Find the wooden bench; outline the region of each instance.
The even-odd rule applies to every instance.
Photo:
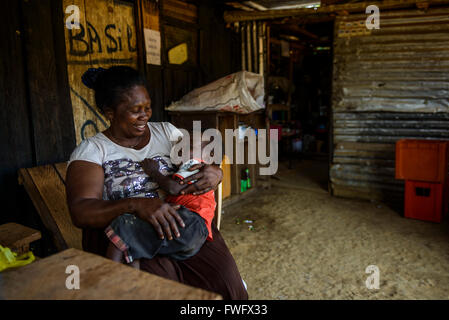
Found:
[[[44,225],[50,232],[53,238],[53,242],[59,252],[68,248],[74,248],[82,250],[82,231],[73,225],[68,208],[66,198],[65,180],[66,176],[67,166],[66,162],[56,164],[46,165],[30,168],[24,168],[20,169],[18,174],[19,180],[19,184],[22,184],[29,195]]]
[[[7,223],[0,226],[0,245],[10,248],[13,251],[20,255],[29,251],[29,246],[31,242],[41,239],[41,233],[37,230],[15,223]]]
[[[67,162],[52,164],[29,168],[24,168],[20,169],[18,174],[19,180],[19,184],[22,184],[29,195],[45,227],[49,230],[52,235],[54,244],[59,252],[68,248],[74,248],[82,250],[82,231],[73,225],[68,208],[66,197],[65,181],[67,168]],[[221,214],[221,183],[216,193],[217,206],[215,223],[219,229]]]

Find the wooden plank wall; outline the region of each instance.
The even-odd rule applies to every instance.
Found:
[[[170,121],[169,117],[164,108],[192,90],[231,73],[241,70],[240,45],[240,38],[224,25],[221,8],[217,5],[204,0],[199,6],[183,1],[175,0],[166,0],[157,2],[153,0],[139,0],[139,19],[137,23],[141,25],[141,29],[146,28],[160,31],[162,39],[161,48],[161,66],[148,64],[144,61],[144,68],[149,85],[149,91],[152,101],[153,115],[151,121]],[[171,48],[183,42],[187,42],[189,46],[189,61],[181,66],[168,63],[167,53]]]
[[[0,12],[0,36],[2,40],[2,47],[0,63],[0,87],[2,91],[0,95],[0,145],[2,149],[0,156],[0,193],[2,201],[2,211],[0,215],[0,223],[10,221],[18,216],[22,207],[16,208],[20,203],[20,188],[17,183],[17,169],[23,166],[31,166],[34,162],[34,149],[31,131],[31,119],[28,101],[28,92],[26,82],[26,67],[24,61],[22,36],[24,32],[20,20],[21,10],[19,1],[5,1]]]
[[[67,75],[64,43],[62,33],[63,18],[62,5],[61,0],[9,0],[2,3],[0,14],[2,45],[0,64],[0,86],[2,90],[0,97],[0,145],[2,149],[0,160],[0,190],[2,201],[2,208],[0,216],[0,223],[9,222],[17,222],[39,230],[43,229],[42,223],[23,187],[19,186],[17,180],[17,170],[22,167],[30,167],[46,163],[58,162],[67,159],[75,146],[75,138],[69,91],[66,81]],[[41,242],[47,251],[38,251],[37,255],[44,255],[51,250],[51,238],[44,230]]]
[[[229,74],[242,70],[240,35],[227,28],[223,19],[223,13],[218,5],[209,4],[209,6],[200,6],[198,10],[199,22],[200,27],[199,34],[199,81],[201,85],[209,83]]]
[[[241,70],[240,59],[240,40],[230,29],[226,29],[222,16],[222,12],[219,7],[208,2],[204,2],[204,5],[198,6],[196,10],[196,23],[192,23],[195,16],[194,8],[190,6],[183,11],[189,10],[194,12],[184,14],[175,19],[173,14],[167,9],[174,6],[168,6],[162,13],[164,42],[165,46],[163,52],[164,74],[164,108],[192,90],[234,72]],[[192,44],[197,46],[188,52],[194,55],[189,62],[183,65],[173,65],[168,62],[167,55],[168,50],[177,43],[175,38],[173,39],[177,29],[183,29],[191,34]],[[176,1],[171,0],[167,3],[172,3]],[[186,16],[185,20],[178,20]]]
[[[66,111],[70,108],[67,87],[62,80],[66,75],[63,43],[53,31],[55,26],[62,24],[62,16],[57,0],[30,0],[26,1],[7,1],[1,11],[2,17],[2,51],[0,79],[6,95],[1,95],[1,130],[5,130],[1,135],[3,150],[9,150],[2,153],[1,169],[35,165],[65,159],[73,149],[74,145],[73,122],[71,114]]]
[[[199,26],[198,7],[178,0],[162,0],[161,16],[163,40],[162,53],[164,94],[163,104],[164,108],[180,98],[195,88],[200,86],[199,76],[200,74],[200,65],[198,47],[199,49]],[[181,43],[187,43],[187,47],[188,61],[180,65],[171,64],[168,59],[168,51]]]
[[[64,9],[70,5],[77,5],[80,10],[80,29],[72,29],[64,28],[66,47],[68,79],[72,104],[76,135],[76,143],[78,144],[84,139],[106,129],[109,125],[106,119],[95,106],[94,91],[86,87],[81,80],[82,74],[90,67],[100,67],[107,68],[113,65],[128,65],[137,69],[138,63],[136,25],[134,15],[134,4],[122,1],[104,0],[87,1],[83,0],[64,0],[62,5]]]
[[[163,102],[163,94],[164,90],[163,79],[163,65],[157,65],[147,64],[145,53],[145,49],[142,49],[142,65],[141,70],[145,71],[148,84],[148,88],[151,99],[151,103],[153,111],[151,121],[166,121],[168,116],[164,113]],[[159,8],[160,4],[154,1],[148,0],[139,0],[139,20],[136,22],[141,25],[139,32],[143,37],[143,29],[145,28],[161,32],[161,26],[159,12]]]
[[[337,17],[334,42],[333,116],[333,136],[334,150],[330,172],[333,195],[360,198],[386,200],[402,204],[403,190],[403,182],[394,179],[395,167],[395,142],[403,138],[434,139],[449,139],[449,8],[436,8],[425,11],[417,10],[406,10],[381,12],[380,29],[368,31],[364,25],[367,14]]]
[[[54,30],[58,30],[57,26],[60,19],[61,10],[54,6],[58,1],[46,0],[42,1],[22,1],[23,27],[26,32],[24,39],[26,56],[25,61],[27,68],[27,80],[29,91],[29,101],[33,120],[32,133],[34,137],[34,142],[37,165],[64,159],[71,152],[73,139],[73,121],[71,115],[67,112],[68,104],[67,96],[68,90],[64,76],[68,74],[65,69],[65,61],[63,57],[63,45]]]

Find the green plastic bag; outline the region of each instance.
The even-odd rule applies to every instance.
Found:
[[[34,261],[36,259],[35,258],[34,254],[30,251],[26,253],[19,256],[18,255],[17,253],[11,251],[11,249],[0,245],[0,272],[9,268],[11,268],[23,266],[28,264]]]

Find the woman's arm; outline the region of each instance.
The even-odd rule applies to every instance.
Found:
[[[177,227],[177,223],[184,228],[184,223],[176,211],[176,207],[171,206],[156,198],[130,198],[112,201],[102,199],[104,180],[104,172],[101,166],[85,161],[74,161],[68,166],[66,182],[67,201],[73,224],[80,228],[103,228],[110,224],[117,217],[126,212],[133,213],[140,218],[151,223],[161,238],[166,235],[168,239],[172,239],[172,231],[178,238],[179,232]]]
[[[100,228],[106,227],[112,220],[124,212],[131,211],[131,203],[128,198],[116,201],[103,201],[102,196],[104,180],[104,173],[101,166],[85,161],[73,161],[69,166],[67,171],[66,182],[67,201],[69,209],[74,225],[81,228],[85,227]]]
[[[181,190],[182,190],[187,186],[181,185],[171,177],[171,175],[167,176],[163,175],[159,170],[159,162],[148,158],[140,162],[140,163],[145,173],[155,181],[159,186],[163,190],[167,192],[171,195],[179,195]]]

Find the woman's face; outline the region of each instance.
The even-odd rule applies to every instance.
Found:
[[[151,101],[149,95],[145,87],[141,86],[134,86],[124,93],[122,97],[122,100],[114,109],[110,108],[105,112],[110,121],[115,133],[127,138],[131,138],[143,135],[146,129],[147,123],[152,116]]]

